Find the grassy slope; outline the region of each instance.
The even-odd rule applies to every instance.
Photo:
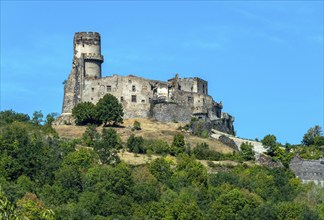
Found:
[[[176,130],[180,125],[184,126],[184,124],[178,123],[166,123],[154,121],[147,119],[137,118],[139,119],[128,119],[124,121],[123,128],[115,128],[120,136],[123,142],[127,143],[126,142],[128,138],[131,134],[135,134],[137,136],[141,136],[146,139],[162,139],[166,141],[170,144],[172,143],[173,137],[176,134],[182,131]],[[195,136],[185,132],[181,133],[185,136],[185,141],[191,145],[189,146],[195,147],[199,143],[206,142],[210,148],[216,151],[224,153],[229,153],[233,151],[233,149],[214,139],[210,138],[203,138]],[[80,138],[86,129],[87,128],[84,126],[58,125],[53,127],[57,132],[61,138],[65,138],[69,139],[76,138]],[[121,159],[128,163],[133,165],[137,165],[149,162],[159,156],[138,155],[128,152],[120,152],[119,155]],[[140,121],[142,130],[136,131],[132,131],[132,127],[135,120]],[[206,161],[200,161],[206,166]],[[100,131],[103,128],[99,126],[98,130]]]

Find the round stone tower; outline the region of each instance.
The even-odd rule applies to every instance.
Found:
[[[83,63],[84,67],[84,75],[86,79],[90,79],[101,78],[101,65],[103,62],[103,57],[101,54],[101,43],[100,34],[96,32],[76,32],[74,38],[74,59],[81,59],[85,62]]]

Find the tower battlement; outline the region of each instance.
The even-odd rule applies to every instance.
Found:
[[[101,38],[99,33],[95,32],[76,32],[74,36],[74,43],[77,44],[82,44],[82,43],[90,45],[100,45]]]

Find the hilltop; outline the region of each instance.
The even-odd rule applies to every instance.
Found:
[[[166,141],[171,145],[173,138],[173,136],[178,133],[182,133],[185,137],[186,142],[193,147],[199,143],[206,142],[211,149],[223,153],[232,153],[233,149],[217,140],[214,138],[204,138],[192,135],[188,132],[183,132],[179,131],[179,127],[185,125],[182,123],[169,123],[156,121],[148,119],[140,118],[136,118],[132,119],[126,119],[122,125],[122,127],[118,127],[114,128],[120,136],[123,142],[126,142],[129,136],[133,134],[137,136],[141,136],[146,139],[162,139]],[[60,125],[54,125],[53,127],[61,138],[71,139],[76,138],[81,138],[86,129],[86,126]],[[137,121],[141,123],[141,130],[132,131],[134,121]],[[97,128],[99,132],[104,128],[102,126]]]

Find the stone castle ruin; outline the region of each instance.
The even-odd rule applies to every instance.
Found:
[[[298,154],[296,157],[294,157],[289,166],[296,176],[298,178],[304,183],[313,182],[317,185],[324,187],[324,158],[322,158],[318,160],[306,160],[302,159]]]
[[[106,94],[112,94],[122,103],[124,110],[124,118],[151,118],[159,121],[170,122],[190,122],[191,118],[193,117],[207,121],[213,128],[230,134],[234,133],[233,123],[235,119],[227,113],[221,112],[223,107],[222,102],[218,103],[208,94],[208,82],[198,77],[190,78],[179,78],[178,74],[173,78],[166,81],[162,81],[147,79],[131,75],[127,76],[114,75],[110,76],[102,77],[101,68],[104,59],[101,53],[101,38],[99,33],[93,32],[77,32],[74,37],[74,53],[72,70],[64,85],[64,98],[61,119],[60,121],[67,120],[71,117],[72,110],[79,102],[91,102],[95,104]]]

